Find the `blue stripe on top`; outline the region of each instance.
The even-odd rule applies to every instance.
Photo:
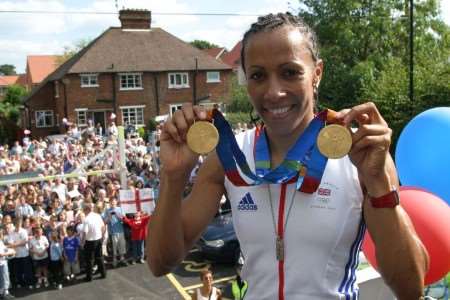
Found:
[[[343,279],[339,287],[339,292],[344,294],[347,300],[354,299],[358,299],[353,297],[358,295],[358,291],[355,290],[356,274],[356,270],[359,263],[359,253],[366,228],[363,216],[362,215],[359,225],[358,232],[354,241],[350,249],[349,257],[347,263],[345,267],[345,271]]]
[[[349,288],[350,292],[356,297],[353,299],[358,299],[358,288],[355,287],[356,279],[356,271],[359,264],[359,254],[362,244],[364,237],[365,232],[366,230],[366,226],[364,222],[360,228],[360,232],[358,233],[362,236],[360,236],[357,248],[356,255],[356,261],[352,271],[352,275],[351,277],[352,279]]]

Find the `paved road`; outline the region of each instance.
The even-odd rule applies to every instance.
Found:
[[[88,283],[83,281],[85,275],[80,275],[75,282],[69,284],[65,284],[63,290],[58,290],[54,288],[43,288],[36,290],[29,291],[25,289],[20,289],[16,291],[12,291],[16,298],[30,300],[56,300],[60,299],[81,300],[153,300],[165,299],[180,300],[187,299],[187,295],[200,283],[199,276],[199,271],[207,265],[209,265],[213,271],[217,287],[220,287],[224,293],[225,298],[231,298],[229,284],[230,277],[233,275],[233,270],[230,266],[210,264],[209,262],[203,261],[197,253],[193,253],[179,266],[170,275],[157,278],[152,275],[146,264],[139,264],[113,269],[108,269],[107,279],[100,279],[96,274],[93,281]]]
[[[108,275],[106,279],[98,279],[95,275],[93,281],[88,283],[83,281],[84,275],[79,276],[79,280],[70,284],[65,284],[63,290],[58,290],[54,288],[43,288],[36,290],[29,291],[24,289],[21,289],[15,293],[16,298],[20,298],[32,300],[63,299],[80,300],[84,299],[109,300],[120,300],[167,299],[182,299],[177,291],[165,277],[159,278],[154,278],[144,263],[136,265],[119,268],[108,271]]]

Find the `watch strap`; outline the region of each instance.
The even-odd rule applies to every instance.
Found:
[[[394,187],[393,186],[393,190],[379,197],[373,197],[369,195],[369,199],[373,208],[393,208],[398,205],[400,201],[399,196],[398,190]]]

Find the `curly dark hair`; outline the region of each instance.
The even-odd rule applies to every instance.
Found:
[[[249,40],[252,36],[259,32],[265,32],[273,30],[282,26],[291,26],[297,28],[304,36],[307,43],[307,47],[311,53],[314,62],[317,62],[319,59],[319,52],[318,41],[315,33],[310,26],[305,23],[299,16],[295,16],[288,12],[284,13],[270,14],[258,17],[257,22],[253,23],[248,31],[243,36],[241,51],[240,56],[242,69],[245,73],[245,50]]]

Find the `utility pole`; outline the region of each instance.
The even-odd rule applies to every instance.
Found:
[[[409,67],[409,97],[412,104],[414,100],[414,72],[413,74],[414,68],[414,18],[413,14],[414,10],[414,0],[409,0],[409,14],[410,18],[409,43],[410,58]]]
[[[198,59],[199,58],[195,57],[195,69],[193,77],[193,105],[196,105],[197,103],[197,83],[196,85],[197,79],[196,81],[198,70]]]

